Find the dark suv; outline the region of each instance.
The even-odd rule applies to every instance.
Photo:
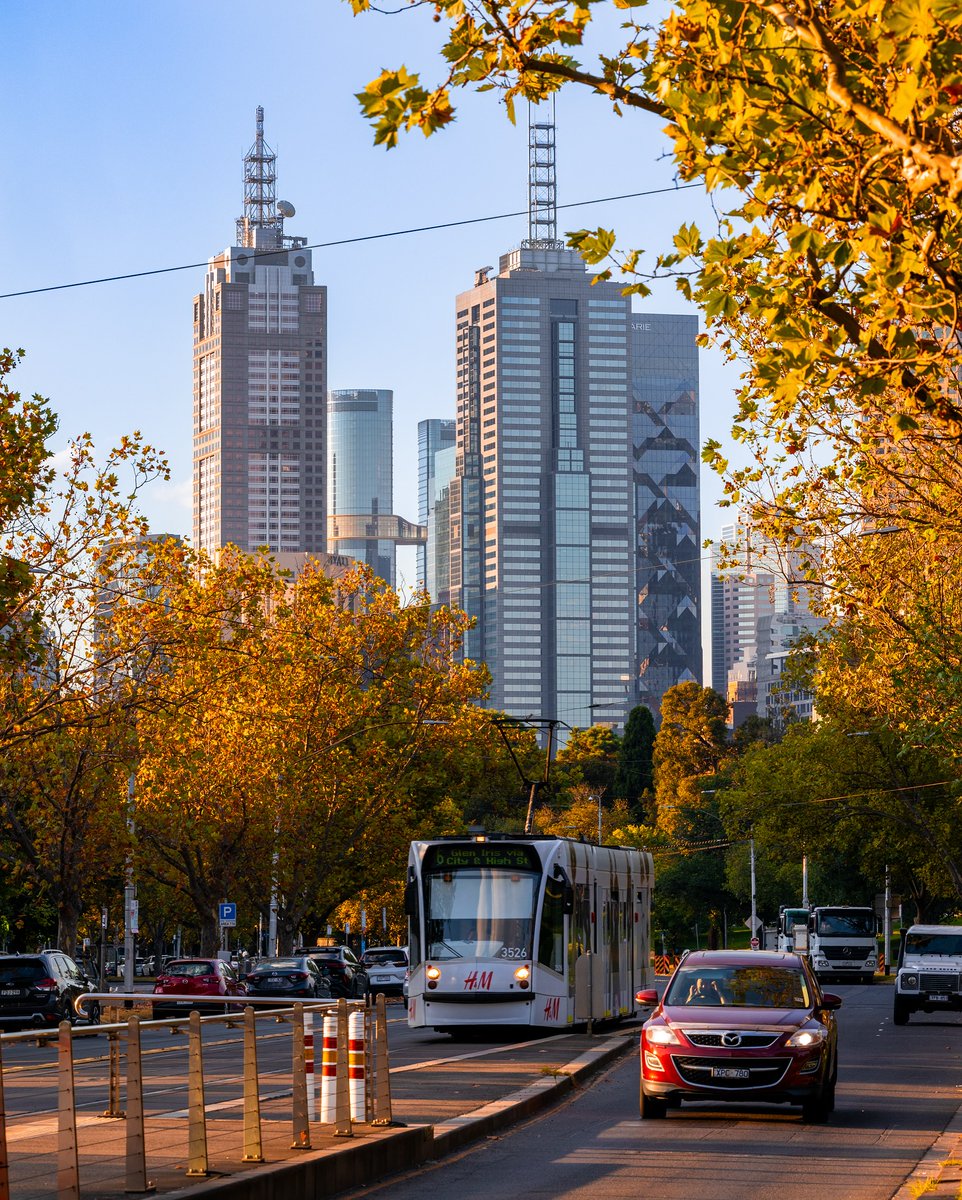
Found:
[[[79,1018],[74,1007],[75,999],[96,989],[72,958],[57,950],[46,950],[36,954],[0,955],[0,1025],[31,1024],[39,1026],[53,1025],[65,1020],[75,1023]],[[100,1019],[100,1005],[92,1001],[86,1008],[88,1023],[97,1024]]]
[[[804,1121],[824,1122],[833,1110],[837,1072],[837,1031],[834,1013],[841,1003],[839,996],[823,992],[806,959],[796,954],[758,951],[696,951],[684,957],[671,977],[659,1006],[656,991],[641,991],[636,998],[642,1004],[658,1004],[641,1033],[641,1118],[665,1117],[667,1108],[691,1101],[750,1103],[761,1101],[801,1105]]]
[[[294,950],[295,955],[305,955],[314,960],[315,964],[326,972],[329,978],[332,997],[360,998],[367,994],[369,986],[368,974],[366,969],[350,948],[343,946],[308,947]]]

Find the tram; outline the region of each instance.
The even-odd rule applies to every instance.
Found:
[[[409,927],[408,1025],[452,1033],[474,1027],[501,1025],[554,1029],[635,1015],[637,990],[655,986],[650,957],[650,917],[653,874],[652,855],[635,849],[595,845],[579,840],[542,836],[482,834],[411,843],[405,898]]]

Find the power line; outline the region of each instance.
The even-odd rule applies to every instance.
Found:
[[[511,212],[389,231],[304,245],[296,248],[312,250],[337,247],[504,220],[527,216],[527,209]],[[207,260],[171,266],[53,285],[0,294],[0,299],[7,299],[128,280],[203,268],[209,264]],[[568,209],[638,198],[679,191],[702,186],[698,184],[681,184],[675,186],[587,200],[558,205],[558,209]],[[248,258],[277,254],[277,247],[267,250],[250,252]]]

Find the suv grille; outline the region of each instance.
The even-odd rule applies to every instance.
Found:
[[[730,1031],[739,1033],[740,1039],[739,1048],[763,1049],[773,1045],[781,1035],[761,1032],[752,1032]],[[722,1038],[724,1033],[697,1033],[684,1030],[685,1035],[692,1044],[704,1047],[720,1047],[724,1045]]]
[[[686,1083],[707,1088],[733,1090],[747,1090],[775,1086],[784,1076],[791,1062],[791,1058],[719,1058],[672,1055],[672,1062],[679,1075]],[[712,1068],[733,1069],[748,1069],[748,1078],[712,1078]]]
[[[929,972],[922,972],[919,977],[920,981],[920,990],[928,992],[960,992],[960,976],[956,974]]]

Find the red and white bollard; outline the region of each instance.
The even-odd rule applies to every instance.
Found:
[[[351,1120],[361,1122],[366,1121],[365,1098],[365,1058],[364,1013],[355,1009],[350,1013],[348,1021],[349,1035],[349,1087]]]
[[[305,1068],[307,1092],[307,1112],[309,1122],[317,1119],[317,1094],[316,1089],[317,1083],[315,1070],[314,1031],[314,1012],[303,1011],[305,1055]]]
[[[326,1123],[334,1123],[336,1119],[337,1048],[337,1029],[338,1023],[336,1014],[331,1013],[324,1016],[323,1025],[321,1071],[321,1102],[320,1121]]]

